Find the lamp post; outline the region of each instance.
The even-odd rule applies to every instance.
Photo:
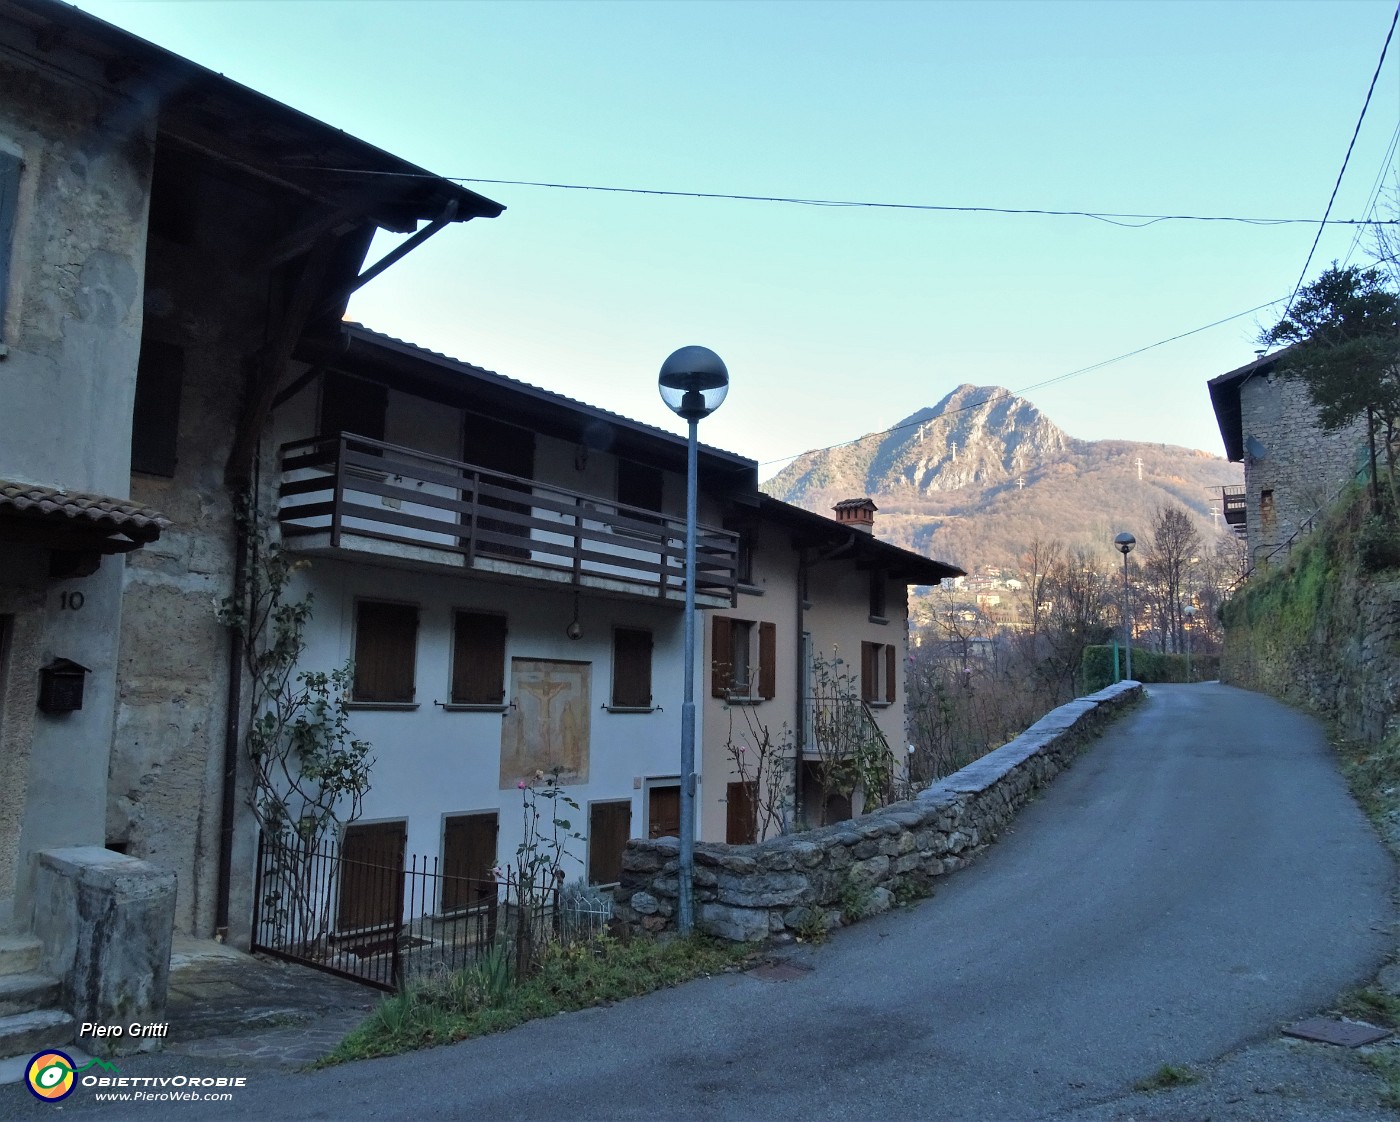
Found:
[[[701,346],[687,346],[674,351],[663,363],[657,384],[664,403],[688,423],[684,635],[684,672],[681,740],[680,847],[678,877],[678,929],[683,936],[691,933],[694,921],[693,890],[695,827],[695,713],[694,690],[695,660],[695,612],[698,446],[697,423],[718,408],[727,394],[729,378],[726,366],[715,352]]]
[[[1193,680],[1191,669],[1191,623],[1198,609],[1192,604],[1187,603],[1183,609],[1184,622],[1182,627],[1185,632],[1186,662],[1187,678],[1188,682]]]
[[[1132,680],[1132,639],[1128,561],[1128,555],[1137,543],[1132,533],[1124,532],[1117,535],[1114,540],[1114,545],[1123,555],[1123,601],[1122,608],[1125,654],[1125,680]]]

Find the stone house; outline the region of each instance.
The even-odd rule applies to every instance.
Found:
[[[1244,488],[1225,488],[1221,496],[1225,520],[1246,537],[1250,566],[1268,563],[1315,513],[1329,505],[1347,483],[1359,477],[1367,462],[1365,423],[1360,419],[1337,433],[1324,431],[1303,383],[1276,371],[1279,354],[1268,355],[1208,381],[1208,389],[1228,460],[1244,464]]]
[[[700,696],[702,763],[699,838],[743,844],[779,826],[818,825],[860,812],[863,792],[832,788],[833,765],[846,753],[841,738],[850,734],[885,746],[895,776],[905,764],[907,737],[905,671],[908,661],[909,585],[932,585],[964,575],[962,570],[880,540],[873,535],[875,504],[866,497],[838,502],[833,519],[761,494],[755,506],[735,508],[727,524],[741,533],[739,580],[734,605],[709,611],[703,664],[711,669]],[[760,777],[755,757],[764,750],[773,762]]]
[[[85,1020],[101,1020],[113,1001],[130,1013],[162,997],[170,927],[206,935],[226,926],[238,795],[231,777],[227,636],[214,620],[213,601],[230,591],[236,554],[230,496],[256,475],[258,439],[294,348],[310,333],[338,322],[350,294],[378,270],[361,270],[375,231],[411,233],[400,253],[451,223],[499,214],[501,206],[69,7],[49,0],[0,0],[0,384],[0,742],[0,927],[15,942],[0,944],[0,970],[38,958],[52,979],[43,996]],[[78,930],[77,886],[112,900],[103,931]],[[94,942],[132,949],[124,970],[76,948]],[[24,1051],[33,1042],[0,1026],[0,1053]],[[39,1043],[55,1043],[54,1020]]]

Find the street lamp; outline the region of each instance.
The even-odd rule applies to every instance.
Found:
[[[1186,604],[1183,609],[1184,620],[1183,629],[1185,633],[1187,682],[1193,681],[1191,670],[1191,623],[1198,609],[1192,604]]]
[[[684,635],[684,672],[681,741],[680,843],[678,878],[678,925],[681,935],[689,935],[693,927],[693,888],[695,825],[695,705],[694,701],[696,548],[698,448],[697,423],[718,408],[727,394],[729,378],[726,366],[716,353],[702,346],[687,346],[674,351],[663,363],[657,384],[664,404],[688,423]]]
[[[1125,651],[1125,680],[1132,680],[1132,644],[1130,598],[1128,570],[1128,555],[1137,543],[1132,533],[1124,532],[1117,535],[1114,540],[1114,545],[1123,555],[1123,604],[1122,609]]]

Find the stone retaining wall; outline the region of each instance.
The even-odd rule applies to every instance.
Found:
[[[828,928],[889,909],[898,894],[927,895],[936,877],[967,865],[990,844],[1032,794],[1052,780],[1105,725],[1142,694],[1140,683],[1120,683],[1055,709],[1014,740],[921,792],[915,799],[894,804],[846,822],[743,846],[699,842],[695,855],[696,928],[732,941],[761,941],[784,932]],[[621,881],[615,892],[615,916],[634,931],[660,932],[675,927],[679,841],[631,839],[623,856]]]

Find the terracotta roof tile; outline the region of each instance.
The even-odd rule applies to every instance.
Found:
[[[157,511],[130,501],[104,496],[0,480],[0,514],[11,512],[26,516],[91,523],[94,527],[121,533],[137,541],[153,541],[173,524]]]

